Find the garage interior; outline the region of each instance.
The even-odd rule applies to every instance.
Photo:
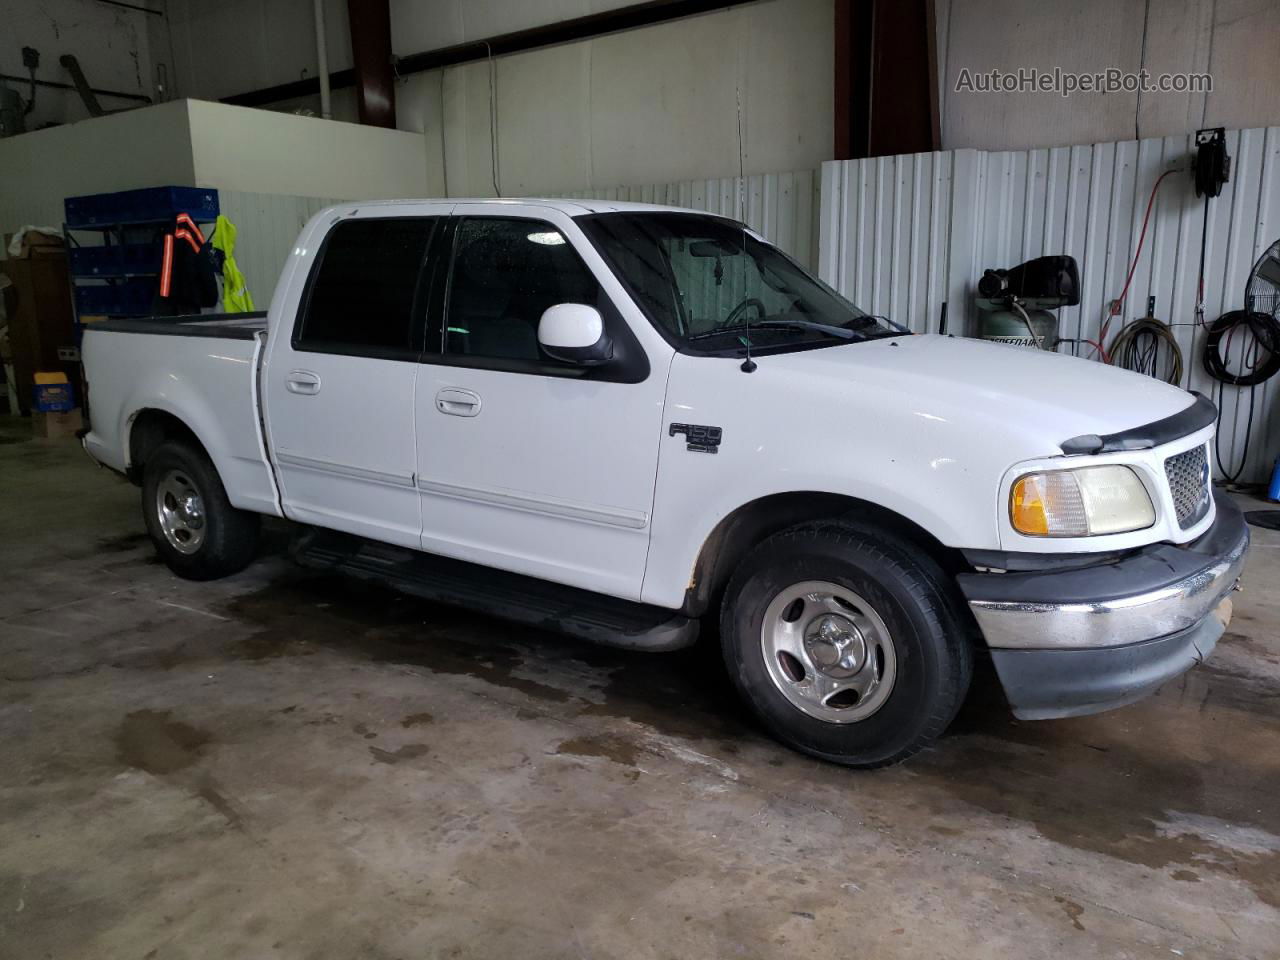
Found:
[[[468,957],[473,956],[1280,957],[1280,613],[1277,457],[1280,278],[1280,20],[1273,0],[1082,0],[1058,7],[1025,0],[684,0],[467,3],[463,0],[234,0],[2,0],[0,46],[0,359],[0,771],[0,957]],[[159,560],[141,521],[138,488],[84,455],[80,335],[100,319],[149,314],[157,271],[102,268],[113,243],[138,246],[129,212],[77,220],[77,200],[192,201],[235,224],[235,257],[257,310],[266,310],[301,229],[323,208],[397,198],[555,197],[669,204],[739,219],[854,303],[919,333],[1017,340],[1137,371],[1209,397],[1220,410],[1211,456],[1214,484],[1257,520],[1231,623],[1211,657],[1140,702],[1098,715],[1043,721],[1014,720],[990,665],[979,660],[966,702],[944,737],[902,765],[862,772],[808,758],[771,739],[734,695],[712,630],[692,649],[657,655],[598,646],[294,564],[292,523],[268,519],[257,559],[244,573],[205,583],[179,579]],[[978,287],[985,274],[1051,255],[1075,258],[1079,297],[1011,321]],[[1211,89],[1072,93],[976,89],[960,79],[1028,70],[1211,77]]]

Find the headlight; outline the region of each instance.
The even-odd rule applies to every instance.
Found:
[[[1126,532],[1150,527],[1155,521],[1155,511],[1147,491],[1134,471],[1127,466],[1110,465],[1025,474],[1013,484],[1010,502],[1010,515],[1013,528],[1024,535],[1051,537],[1079,537]]]

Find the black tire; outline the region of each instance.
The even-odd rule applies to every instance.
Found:
[[[155,450],[146,462],[143,473],[142,504],[145,524],[158,553],[174,574],[189,580],[212,580],[239,572],[253,560],[256,551],[261,519],[257,514],[234,508],[228,500],[225,489],[214,466],[206,454],[193,444],[170,440]],[[203,518],[198,544],[186,548],[192,552],[184,552],[171,542],[162,525],[159,504],[159,486],[171,477],[177,477],[199,495]]]
[[[774,737],[797,750],[825,760],[854,767],[871,768],[902,762],[944,732],[963,702],[971,679],[973,654],[968,620],[954,583],[927,553],[905,540],[876,527],[853,522],[818,522],[793,527],[768,538],[744,558],[727,587],[721,611],[721,643],[727,669],[739,692]],[[821,581],[837,585],[865,599],[888,632],[895,661],[893,682],[872,714],[852,722],[834,722],[812,716],[790,700],[767,666],[763,622],[772,602],[805,581]],[[815,661],[796,663],[804,671],[813,670]]]

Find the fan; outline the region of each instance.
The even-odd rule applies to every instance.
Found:
[[[1255,264],[1246,287],[1245,298],[1245,309],[1270,315],[1275,321],[1280,322],[1280,239],[1267,249]]]
[[[1255,263],[1245,287],[1244,309],[1228,311],[1208,326],[1204,356],[1205,369],[1216,381],[1236,387],[1255,387],[1280,372],[1280,240],[1271,245]],[[1239,346],[1237,362],[1229,363],[1227,353],[1234,337]],[[1239,327],[1246,327],[1252,337],[1235,337]]]

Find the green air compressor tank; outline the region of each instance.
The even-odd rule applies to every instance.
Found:
[[[983,339],[1004,343],[1026,346],[1032,346],[1051,351],[1057,347],[1059,318],[1049,310],[1026,308],[1026,320],[1015,309],[1009,309],[1007,300],[991,300],[979,297],[975,300],[980,312],[979,336]],[[1036,334],[1033,342],[1032,330]]]

